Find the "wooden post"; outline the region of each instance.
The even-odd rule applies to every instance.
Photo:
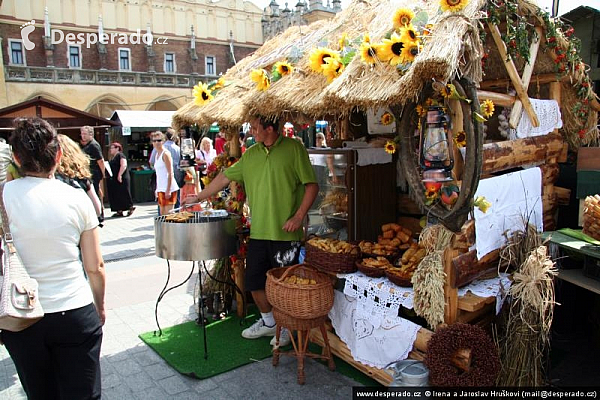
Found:
[[[504,62],[505,67],[518,96],[534,127],[539,127],[539,121],[534,111],[527,93],[527,88],[525,88],[512,59],[508,53],[505,44],[502,40],[501,35],[497,26],[491,23],[487,23],[495,43]],[[517,126],[510,126],[514,128]]]
[[[454,323],[457,319],[458,315],[458,289],[451,284],[454,280],[454,269],[452,266],[452,259],[460,254],[455,249],[448,248],[444,251],[443,260],[444,271],[446,275],[444,283],[444,294],[445,300],[444,319],[445,323],[450,324]]]
[[[245,303],[243,293],[245,293],[244,273],[245,261],[243,260],[238,260],[233,264],[234,272],[234,280],[236,285],[242,293],[236,292],[237,313],[238,317],[243,317],[245,313],[244,306]]]
[[[526,93],[529,86],[539,47],[542,33],[542,30],[539,26],[535,28],[536,36],[534,37],[530,46],[529,55],[529,62],[525,65],[521,81]],[[523,103],[517,98],[511,112],[509,119],[509,125],[514,128],[517,127],[522,114]],[[532,122],[535,127],[539,126],[539,121],[535,122],[532,118]]]

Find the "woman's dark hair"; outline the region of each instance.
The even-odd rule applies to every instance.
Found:
[[[122,152],[123,150],[123,149],[122,145],[118,142],[112,142],[111,145],[112,146],[116,147],[119,152]]]
[[[35,173],[41,173],[50,172],[56,164],[56,159],[60,146],[55,129],[51,124],[44,120],[36,117],[37,118],[18,118],[13,121],[14,130],[9,139],[13,152],[20,164],[20,170],[25,174],[30,172]]]

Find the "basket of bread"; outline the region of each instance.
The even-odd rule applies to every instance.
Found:
[[[385,276],[385,271],[389,268],[393,267],[392,263],[385,257],[381,256],[376,257],[372,257],[364,258],[360,261],[356,261],[357,269],[364,274],[371,277],[380,277]]]
[[[410,243],[412,242],[412,231],[396,223],[382,224],[382,234],[378,236],[377,242],[363,241],[359,242],[359,246],[363,255],[367,255],[374,258],[380,257],[384,257],[392,262],[401,254],[410,247]]]
[[[286,315],[300,319],[313,319],[327,315],[333,305],[334,294],[332,281],[330,277],[314,268],[305,264],[300,264],[295,266],[280,268],[274,268],[268,271],[265,290],[269,303],[276,309]]]
[[[408,249],[404,253],[396,262],[394,266],[385,270],[385,273],[388,279],[393,283],[399,286],[409,287],[413,285],[411,281],[413,275],[419,264],[426,254],[426,249],[417,243],[412,243]]]
[[[350,273],[356,271],[356,262],[360,257],[361,253],[358,246],[341,240],[326,238],[313,237],[307,241],[305,245],[306,249],[306,263],[326,272],[343,273]]]
[[[583,218],[583,228],[582,232],[587,235],[597,240],[600,240],[600,195],[598,194],[591,196],[587,196],[584,201]]]

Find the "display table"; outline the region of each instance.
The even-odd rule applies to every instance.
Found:
[[[335,333],[328,333],[331,349],[334,354],[384,385],[391,384],[391,376],[385,371],[385,367],[392,362],[408,358],[422,360],[431,331],[398,316],[400,306],[412,308],[413,288],[400,288],[384,278],[370,278],[359,272],[351,274],[339,274],[338,279],[344,281],[343,290],[336,290],[334,305],[329,314]],[[499,309],[510,286],[510,279],[504,275],[491,279],[475,281],[459,290],[459,300],[468,299],[487,304],[497,301],[496,310]],[[320,332],[312,329],[310,340],[318,344],[323,344]]]
[[[565,249],[582,257],[584,261],[586,257],[596,260],[600,260],[600,247],[578,239],[557,231],[543,232],[542,237],[549,240],[549,244]],[[588,277],[584,275],[582,262],[581,268],[573,269],[563,269],[559,268],[559,272],[557,277],[578,286],[595,293],[600,294],[600,281]],[[551,254],[553,253],[551,248]]]

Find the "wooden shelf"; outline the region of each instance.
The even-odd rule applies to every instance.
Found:
[[[600,295],[600,281],[598,281],[583,275],[583,269],[560,269],[557,277],[561,279],[586,289]]]

